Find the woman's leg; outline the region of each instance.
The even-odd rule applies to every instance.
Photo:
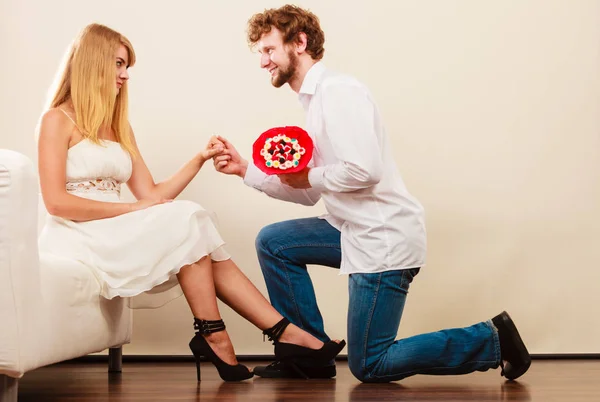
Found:
[[[209,258],[205,257],[193,264],[183,267],[177,275],[178,280],[181,287],[194,316],[199,319],[208,320],[220,320],[221,316],[217,305],[212,263]],[[225,362],[232,365],[238,364],[232,343],[226,331],[221,331],[210,334],[204,336],[214,352]]]
[[[283,318],[272,306],[260,292],[231,259],[218,262],[213,261],[213,270],[214,286],[218,297],[240,315],[262,330],[270,328]],[[283,333],[279,341],[317,349],[322,348],[323,342],[294,325],[290,324]]]

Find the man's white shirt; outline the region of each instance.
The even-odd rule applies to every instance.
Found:
[[[426,252],[426,235],[423,208],[417,200],[409,194],[394,162],[387,137],[377,108],[367,88],[353,77],[328,70],[321,62],[316,62],[307,73],[299,93],[299,99],[307,114],[306,129],[314,143],[313,157],[310,164],[309,181],[312,187],[305,190],[295,189],[283,184],[276,175],[266,175],[250,162],[244,181],[248,185],[276,199],[308,205],[314,205],[322,198],[328,214],[322,217],[341,232],[342,259],[340,273],[346,274],[383,272],[393,270],[421,267],[425,264]]]

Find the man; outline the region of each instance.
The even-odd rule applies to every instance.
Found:
[[[395,164],[378,110],[367,88],[354,78],[328,70],[322,63],[324,37],[317,16],[296,6],[287,5],[255,15],[249,20],[248,41],[259,49],[261,67],[269,72],[272,85],[279,87],[287,84],[297,93],[307,115],[306,128],[315,145],[313,159],[307,168],[297,173],[267,176],[240,156],[231,143],[222,138],[226,151],[214,159],[215,169],[226,174],[235,174],[243,178],[246,184],[277,199],[313,206],[322,197],[328,212],[326,217],[293,220],[272,224],[262,229],[256,240],[257,253],[273,306],[293,323],[324,341],[328,341],[306,265],[312,264],[340,268],[342,273],[349,274],[348,339],[349,368],[356,377],[363,382],[384,382],[398,380],[416,374],[461,374],[503,366],[502,374],[511,379],[521,376],[530,366],[530,357],[510,317],[504,312],[490,320],[465,328],[449,329],[395,341],[409,286],[425,262],[426,238],[422,206],[407,190]],[[255,368],[255,374],[265,377],[296,377],[297,373],[281,361]],[[313,378],[333,377],[336,373],[333,361],[327,365],[303,362],[301,373]]]

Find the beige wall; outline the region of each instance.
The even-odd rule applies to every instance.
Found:
[[[399,336],[474,323],[506,309],[513,315],[532,353],[600,353],[600,115],[600,2],[592,0],[402,1],[298,1],[319,15],[326,34],[326,65],[356,76],[368,84],[379,103],[399,167],[412,193],[422,201],[427,211],[429,262],[412,286]],[[35,157],[34,127],[60,58],[73,36],[87,23],[98,21],[120,30],[134,42],[139,62],[131,71],[131,120],[146,161],[158,181],[169,175],[204,145],[210,134],[225,134],[248,157],[255,136],[275,125],[303,125],[303,112],[290,88],[275,90],[245,43],[245,23],[252,13],[283,3],[271,1],[187,1],[159,2],[106,0],[102,2],[3,0],[0,4],[0,111],[0,145]],[[238,178],[222,177],[208,165],[182,195],[216,212],[229,249],[248,276],[267,294],[253,247],[254,237],[263,225],[280,220],[323,213],[323,205],[309,208],[276,202],[244,186]],[[191,315],[182,297],[159,310],[136,311],[133,342],[124,352],[134,354],[188,354],[187,343],[192,334]],[[332,337],[345,337],[347,280],[329,268],[311,267],[326,327]],[[261,333],[223,306],[223,313],[238,354],[273,353],[269,343],[263,343]]]

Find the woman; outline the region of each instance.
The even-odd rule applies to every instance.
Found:
[[[303,358],[326,361],[335,357],[344,346],[344,342],[323,343],[289,322],[278,313],[237,267],[223,247],[223,242],[207,212],[200,205],[187,201],[173,201],[190,182],[207,160],[222,151],[222,144],[214,138],[191,160],[166,181],[155,183],[140,153],[128,120],[127,96],[128,68],[136,62],[132,45],[124,36],[103,25],[91,24],[84,29],[75,40],[60,72],[52,99],[40,122],[38,149],[40,184],[45,205],[50,215],[39,238],[40,251],[61,261],[71,260],[85,265],[95,274],[101,285],[101,296],[110,299],[116,297],[166,296],[170,298],[181,288],[193,314],[196,334],[189,344],[196,359],[199,381],[200,377],[199,358],[205,356],[216,366],[222,379],[234,382],[252,377],[253,373],[237,362],[234,351],[217,306],[216,296],[259,328],[274,341],[276,357],[295,366],[294,359]],[[138,201],[131,203],[120,201],[120,183],[126,183]]]

